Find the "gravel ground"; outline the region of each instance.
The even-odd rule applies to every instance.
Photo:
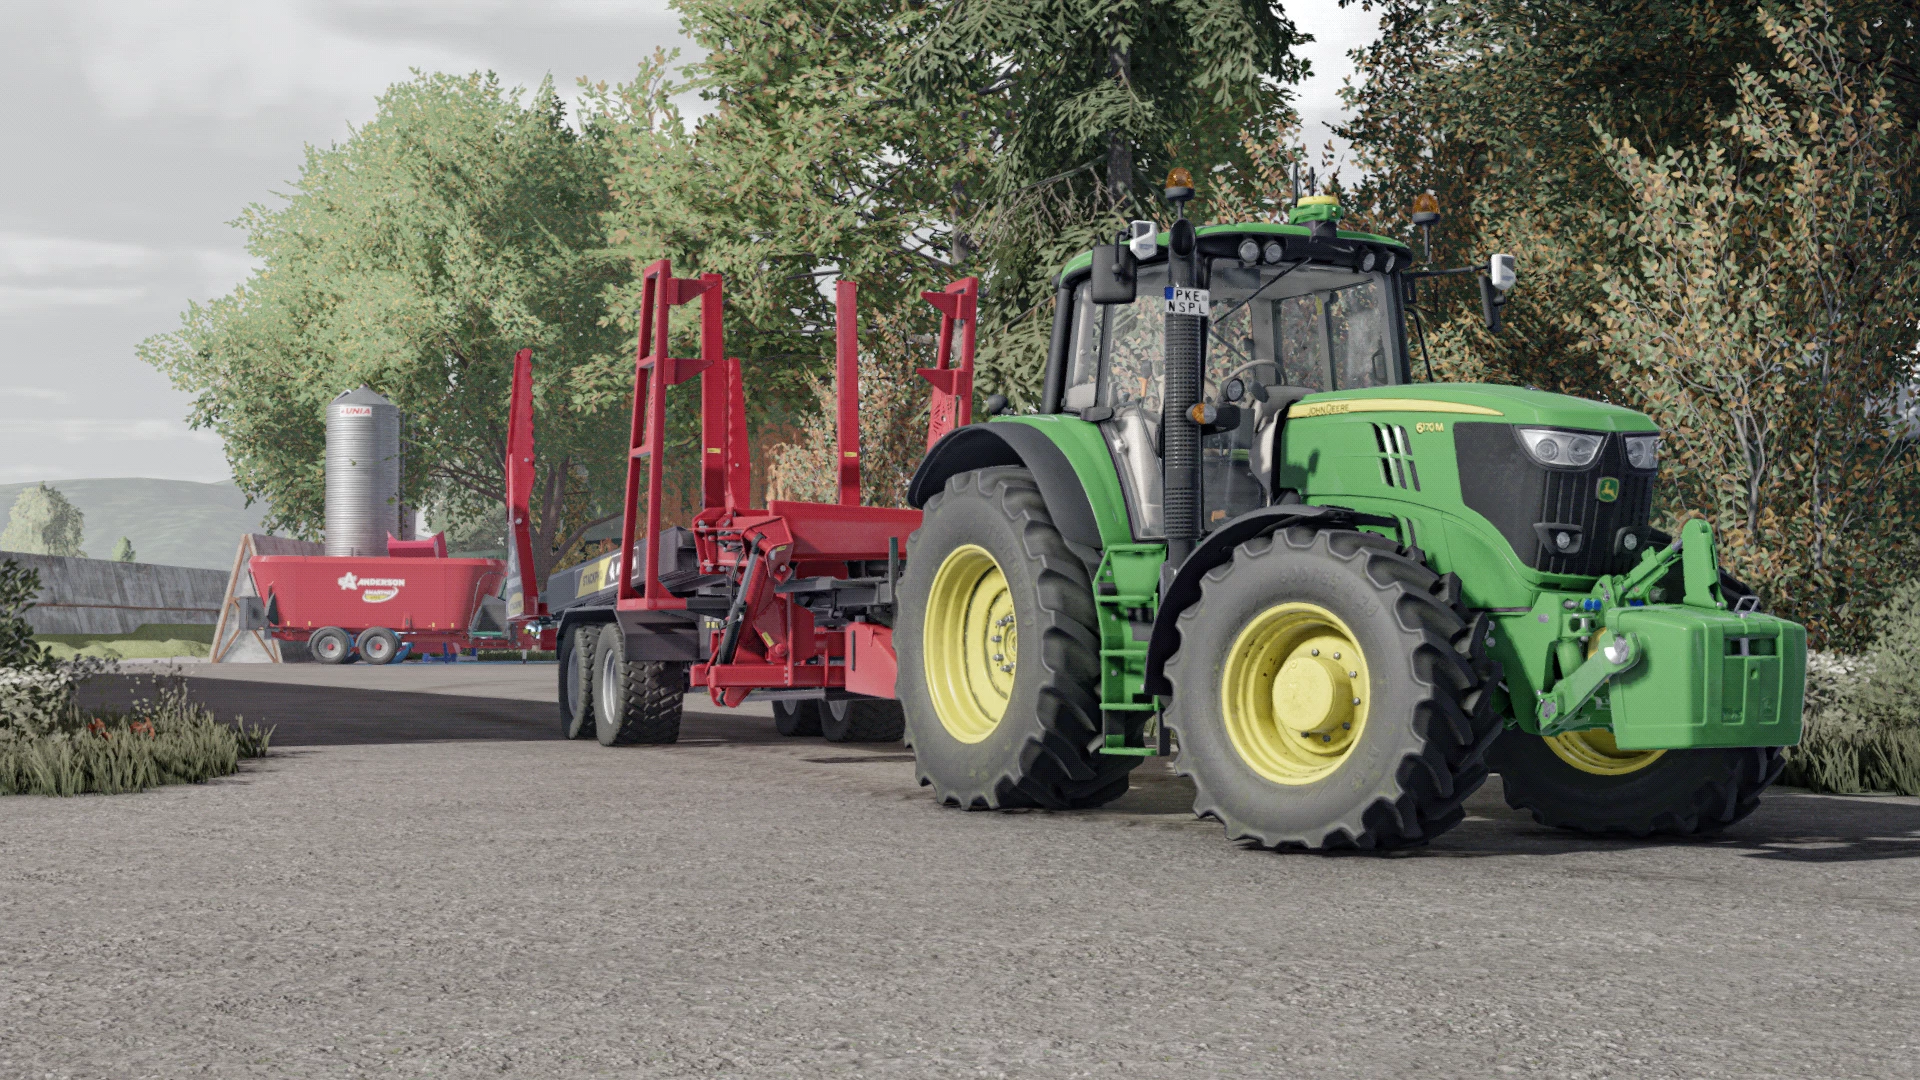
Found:
[[[680,746],[618,749],[552,740],[551,664],[477,669],[254,669],[194,678],[215,707],[279,724],[275,754],[223,782],[131,796],[0,800],[0,1077],[366,1076],[1381,1077],[1866,1077],[1919,1075],[1920,800],[1774,793],[1756,816],[1711,843],[1597,842],[1544,830],[1505,808],[1490,782],[1464,825],[1423,851],[1397,857],[1278,856],[1239,848],[1184,813],[1190,788],[1153,762],[1115,808],[1082,814],[952,812],[930,804],[901,749],[779,739],[759,714],[690,713]]]

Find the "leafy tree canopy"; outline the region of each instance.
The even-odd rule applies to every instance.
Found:
[[[405,500],[456,519],[499,513],[512,355],[521,347],[534,348],[537,446],[536,555],[549,557],[586,523],[608,512],[622,481],[618,419],[609,420],[604,379],[626,335],[602,323],[601,293],[626,279],[626,261],[604,256],[600,216],[606,205],[607,155],[596,132],[572,129],[549,81],[529,95],[502,87],[492,75],[432,75],[393,86],[379,101],[376,117],[339,146],[309,149],[301,176],[278,206],[252,205],[238,222],[262,267],[232,295],[187,309],[180,330],[144,342],[140,355],[197,397],[190,420],[222,434],[238,486],[270,504],[269,527],[304,536],[316,536],[324,522],[324,404],[363,382],[394,400],[409,415]]]
[[[12,506],[6,527],[0,534],[0,550],[68,557],[87,557],[83,549],[84,515],[57,489],[43,483],[20,492]]]

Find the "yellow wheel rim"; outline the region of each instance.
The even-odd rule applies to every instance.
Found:
[[[1664,754],[1665,750],[1620,750],[1612,732],[1604,729],[1588,729],[1545,738],[1547,746],[1559,758],[1578,770],[1592,774],[1610,776],[1631,774],[1650,765]],[[1602,648],[1611,637],[1611,631],[1603,629],[1592,637],[1588,650],[1589,657]]]
[[[964,744],[985,741],[1000,723],[1010,698],[1017,667],[1018,625],[1011,594],[1004,574],[990,553],[976,545],[962,545],[948,554],[935,574],[925,611],[923,627],[923,665],[935,711],[945,731]]]
[[[1263,778],[1284,785],[1309,785],[1336,771],[1348,758],[1363,734],[1370,702],[1370,681],[1365,656],[1347,625],[1325,608],[1295,601],[1261,611],[1240,633],[1226,655],[1220,698],[1229,739],[1240,757]]]
[[[1597,775],[1624,775],[1643,769],[1664,754],[1666,750],[1622,750],[1617,747],[1613,732],[1603,729],[1588,729],[1545,738],[1549,749],[1562,760],[1578,770]]]

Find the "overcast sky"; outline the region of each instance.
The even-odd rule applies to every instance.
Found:
[[[412,70],[497,71],[507,82],[532,85],[551,72],[564,91],[579,77],[623,81],[656,46],[687,48],[665,0],[21,0],[0,2],[0,323],[0,482],[127,476],[213,481],[230,475],[219,439],[184,424],[189,399],[133,355],[141,339],[175,328],[185,304],[230,292],[252,268],[239,232],[228,225],[250,201],[265,201],[297,176],[305,145],[337,142],[372,115],[375,96]],[[1339,116],[1335,93],[1351,66],[1344,54],[1376,33],[1374,15],[1327,0],[1287,4],[1296,23],[1319,39],[1305,51],[1317,74],[1298,91],[1311,147],[1325,141],[1323,123]]]

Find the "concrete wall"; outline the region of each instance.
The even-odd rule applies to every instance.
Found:
[[[37,633],[78,634],[128,633],[147,623],[215,624],[230,576],[220,571],[150,564],[1,552],[0,559],[11,559],[39,573],[41,588],[36,605],[28,610],[25,617]]]

